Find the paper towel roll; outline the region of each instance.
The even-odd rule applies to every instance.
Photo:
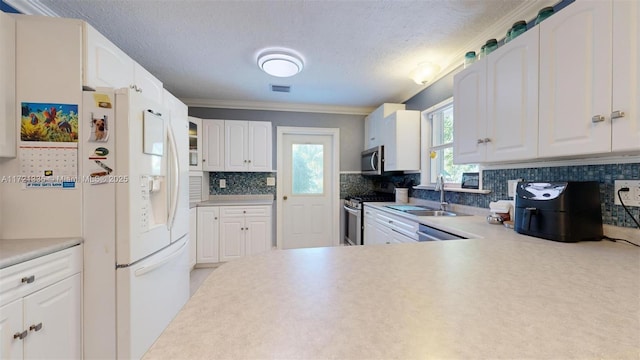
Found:
[[[408,189],[406,188],[396,188],[395,191],[395,199],[396,203],[408,203]]]

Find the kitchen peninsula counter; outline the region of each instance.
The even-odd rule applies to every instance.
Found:
[[[640,249],[623,243],[599,242],[561,243],[527,237],[506,230],[503,237],[493,234],[476,239],[405,244],[323,248],[274,251],[229,262],[212,273],[147,353],[144,359],[290,359],[439,358],[478,359],[485,358],[573,359],[595,358],[638,359],[640,352]]]

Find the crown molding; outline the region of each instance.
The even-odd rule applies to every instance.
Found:
[[[486,40],[494,38],[499,40],[503,39],[507,31],[516,21],[525,19],[528,23],[536,18],[539,10],[547,6],[553,6],[559,3],[559,0],[542,0],[538,1],[527,1],[503,17],[490,27],[481,32],[450,56],[448,60],[442,65],[442,69],[438,75],[429,83],[410,93],[404,97],[402,103],[407,101],[419,93],[464,64],[464,55],[469,51],[475,51],[477,53]]]
[[[54,17],[60,17],[59,15],[46,6],[42,4],[39,0],[3,0],[4,2],[12,7],[21,13],[27,15],[40,15]]]
[[[220,108],[231,109],[258,110],[279,111],[302,112],[336,114],[353,115],[367,115],[374,111],[376,107],[362,107],[340,106],[329,105],[307,104],[284,103],[274,102],[260,102],[246,101],[220,100],[197,98],[181,98],[180,100],[190,107]]]

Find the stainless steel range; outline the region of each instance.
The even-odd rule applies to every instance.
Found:
[[[363,216],[363,202],[392,202],[395,200],[395,196],[390,193],[375,193],[377,194],[372,194],[353,196],[349,196],[345,198],[344,208],[345,212],[345,224],[344,245],[363,245],[363,226],[362,222]]]

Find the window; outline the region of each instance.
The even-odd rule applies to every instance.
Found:
[[[322,144],[292,144],[292,192],[295,194],[304,194],[308,195],[315,194],[323,194],[324,177],[323,173],[324,165],[324,148]]]
[[[453,187],[460,186],[462,175],[465,172],[478,172],[478,164],[455,165],[453,162],[453,147],[454,141],[453,126],[454,122],[453,113],[453,97],[439,104],[422,112],[422,141],[421,148],[423,154],[422,159],[421,185],[433,185],[440,174],[444,175],[445,181],[448,185]]]

